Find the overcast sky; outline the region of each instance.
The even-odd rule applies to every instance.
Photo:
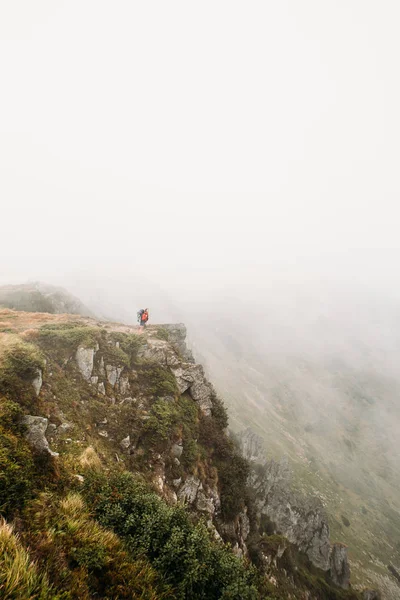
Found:
[[[400,254],[399,217],[400,114],[399,35],[400,4],[395,0],[301,0],[223,1],[43,0],[4,0],[0,5],[0,196],[1,200],[0,279],[43,278],[48,272],[61,277],[64,269],[113,268],[113,264],[129,264],[132,270],[144,271],[160,281],[181,280],[195,270],[199,281],[225,283],[247,268],[248,278],[268,278],[272,272],[302,277],[311,272],[326,271],[351,277],[384,278],[400,287],[397,266]]]

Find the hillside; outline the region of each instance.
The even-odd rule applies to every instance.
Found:
[[[15,310],[31,312],[43,312],[55,314],[67,313],[88,316],[94,316],[91,310],[88,309],[79,299],[72,295],[63,288],[46,284],[39,282],[16,285],[6,285],[0,286],[0,307],[9,308]]]
[[[301,293],[297,289],[295,300],[287,294],[278,309],[265,300],[262,308],[252,307],[252,320],[244,326],[234,315],[243,313],[239,306],[235,312],[228,302],[217,304],[191,322],[190,329],[195,351],[229,407],[232,428],[239,433],[248,427],[262,438],[268,457],[279,460],[286,455],[293,473],[297,490],[320,499],[328,514],[332,538],[348,544],[353,581],[381,588],[385,598],[396,600],[400,594],[399,582],[387,566],[400,564],[400,460],[398,440],[400,419],[398,362],[399,358],[398,335],[399,328],[398,305],[387,298],[374,302],[365,294],[355,299],[335,297],[329,290],[327,304],[313,303],[309,297],[301,303]]]
[[[290,541],[282,536],[272,521],[267,489],[279,488],[279,472],[270,464],[262,471],[242,456],[238,446],[227,434],[227,417],[225,408],[186,346],[184,325],[149,326],[144,332],[121,324],[109,323],[75,315],[18,312],[3,308],[0,312],[0,390],[1,414],[0,457],[1,466],[0,507],[4,518],[0,530],[0,545],[6,552],[0,560],[0,589],[4,598],[70,599],[75,598],[247,598],[355,600],[362,597],[349,586],[345,547],[331,544],[321,505],[314,505],[315,519],[309,519],[302,529],[303,547],[295,535]],[[374,598],[374,594],[365,592],[363,598]],[[290,495],[294,507],[298,500]],[[317,557],[323,548],[323,559]]]

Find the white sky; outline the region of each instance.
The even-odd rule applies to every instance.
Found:
[[[238,268],[249,269],[250,277],[267,277],[272,270],[299,273],[325,269],[378,276],[400,283],[396,267],[400,256],[399,215],[400,116],[399,35],[400,4],[395,0],[369,0],[191,1],[78,0],[4,0],[0,4],[0,240],[0,278],[35,277],[88,265],[111,268],[120,261],[163,280],[196,271],[206,281],[230,279]]]

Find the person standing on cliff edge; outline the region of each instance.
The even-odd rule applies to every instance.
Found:
[[[142,309],[137,313],[139,325],[142,327],[145,327],[148,321],[149,317],[149,313],[148,308],[144,308],[146,309]]]

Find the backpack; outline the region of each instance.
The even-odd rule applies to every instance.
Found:
[[[149,317],[148,312],[144,311],[141,316],[141,319],[143,322],[147,322]]]

